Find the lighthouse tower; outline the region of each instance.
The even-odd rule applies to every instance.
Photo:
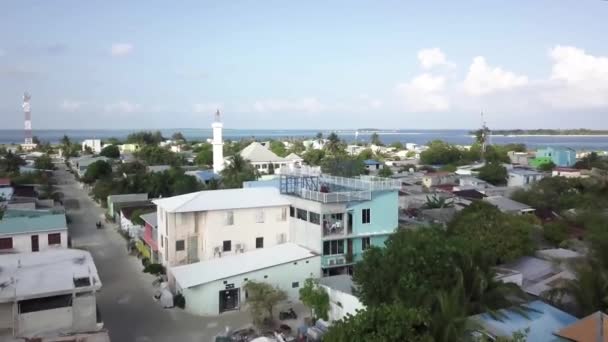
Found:
[[[215,114],[215,119],[212,124],[213,134],[212,146],[213,144],[213,169],[214,173],[218,174],[224,169],[223,146],[222,134],[223,124],[222,124],[219,110],[217,110]]]

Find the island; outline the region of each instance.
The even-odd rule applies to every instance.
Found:
[[[537,135],[556,135],[554,136],[563,135],[570,135],[574,136],[579,135],[599,135],[608,135],[608,130],[598,130],[584,129],[520,129],[498,130],[492,130],[491,133],[493,135],[514,136]],[[471,131],[470,134],[475,134],[475,131]]]

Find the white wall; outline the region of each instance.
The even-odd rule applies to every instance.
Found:
[[[140,225],[136,225],[132,223],[132,221],[128,219],[124,216],[122,212],[120,214],[120,228],[128,232],[130,237],[137,237],[140,232],[143,232],[144,227]]]
[[[33,234],[20,234],[12,236],[13,240],[13,250],[19,253],[30,252],[32,251],[31,246],[31,235],[38,235],[39,251],[43,251],[48,249],[57,248],[67,248],[67,229],[60,231],[54,231],[44,232]],[[49,246],[48,243],[48,235],[53,233],[61,233],[61,244]],[[9,237],[9,235],[5,235],[1,237]]]
[[[308,221],[300,220],[294,213],[294,217],[289,217],[290,221],[290,241],[312,250],[318,253],[322,253],[322,233],[321,224],[314,224]],[[346,206],[343,204],[324,204],[319,202],[307,200],[293,196],[288,196],[294,208],[304,209],[309,212],[311,211],[320,215],[320,223],[323,220],[322,215],[325,213],[341,213],[346,214]]]
[[[365,307],[358,298],[350,294],[342,292],[324,285],[319,285],[325,289],[329,296],[330,304],[330,310],[328,314],[329,321],[331,322],[342,319],[348,314],[355,315],[357,310],[361,310],[365,309]]]
[[[82,150],[84,151],[86,146],[90,147],[93,152],[96,153],[96,154],[101,152],[102,148],[101,144],[101,140],[97,139],[87,139],[82,142]]]
[[[236,244],[244,244],[244,252],[255,249],[256,237],[264,237],[264,248],[277,245],[279,234],[285,237],[284,243],[289,241],[289,206],[279,206],[277,207],[233,209],[234,225],[226,225],[227,210],[221,210],[204,212],[176,213],[166,213],[166,223],[161,214],[162,208],[158,208],[158,229],[159,247],[161,237],[166,236],[166,225],[168,224],[168,265],[176,265],[188,262],[187,257],[189,238],[196,237],[198,246],[197,251],[198,261],[206,260],[214,257],[214,247],[222,247],[224,240],[231,240],[232,250],[228,252],[222,252],[222,256],[236,254]],[[176,240],[185,240],[185,247],[183,251],[176,251]],[[263,212],[264,222],[257,222],[257,214]],[[283,211],[285,211],[285,220],[281,220]],[[160,253],[165,251],[164,242]],[[167,263],[163,258],[163,264]]]
[[[198,315],[215,315],[219,314],[219,292],[226,289],[225,280],[227,284],[234,284],[234,288],[240,288],[240,301],[241,307],[246,302],[244,289],[245,279],[261,282],[265,282],[283,289],[287,293],[289,300],[295,301],[299,301],[299,289],[303,286],[306,279],[311,278],[319,278],[321,267],[320,257],[316,256],[307,259],[298,261],[297,264],[291,263],[283,264],[223,279],[213,282],[188,289],[183,289],[182,292],[186,300],[186,310],[191,313]],[[297,289],[292,287],[293,282],[299,282]]]
[[[18,335],[23,336],[32,336],[47,332],[63,331],[67,332],[71,331],[73,319],[72,307],[63,307],[61,308],[28,313],[19,315],[18,322]]]

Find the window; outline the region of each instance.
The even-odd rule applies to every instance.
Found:
[[[12,249],[13,247],[13,242],[12,238],[0,238],[0,250],[7,249]]]
[[[361,241],[361,248],[363,251],[369,249],[371,244],[371,240],[370,237],[363,237]]]
[[[53,234],[48,234],[48,245],[60,245],[61,243],[61,234],[59,233],[51,233]]]
[[[369,224],[371,221],[371,209],[362,209],[362,223],[365,224]]]
[[[342,240],[332,240],[330,241],[324,241],[323,248],[323,255],[330,255],[343,254],[344,252],[344,241]]]
[[[163,239],[164,241],[162,234],[160,238],[160,244],[162,249],[164,247],[163,243]]]
[[[287,208],[281,208],[281,212],[280,221],[286,221],[287,219]]]
[[[226,225],[233,225],[234,223],[234,212],[232,211],[227,211],[226,214]]]
[[[263,248],[264,246],[263,237],[257,237],[256,240],[256,248]]]
[[[320,214],[312,212],[309,212],[309,222],[319,225],[320,223]]]
[[[264,279],[267,279],[269,277],[266,275],[264,275]]]
[[[291,206],[290,207],[290,217],[295,217],[295,208]]]
[[[260,210],[256,212],[256,222],[259,223],[264,223],[264,211],[262,210]]]
[[[302,209],[299,209],[298,207],[296,215],[298,219],[302,220],[307,221],[307,211]]]
[[[231,251],[231,240],[225,240],[227,241],[223,241],[223,252],[227,252]]]
[[[276,169],[280,168],[280,164],[274,164],[274,168]]]
[[[176,251],[181,251],[185,250],[185,240],[176,240]]]
[[[262,164],[262,169],[267,169],[267,164]]]
[[[175,213],[176,217],[177,225],[183,225],[185,220],[184,221],[184,217],[185,213]]]
[[[298,288],[299,286],[299,282],[292,282],[292,288]]]
[[[256,164],[255,167],[256,169],[260,169],[260,165],[258,164]]]

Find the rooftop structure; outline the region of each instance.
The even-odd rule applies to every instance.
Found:
[[[306,199],[324,203],[333,203],[371,200],[373,191],[392,190],[399,190],[401,187],[401,181],[378,177],[364,176],[353,178],[340,177],[328,175],[313,171],[308,173],[306,169],[290,169],[280,175],[280,192],[284,194],[296,196]]]
[[[518,202],[506,197],[500,196],[492,196],[483,198],[483,200],[495,206],[503,212],[508,213],[518,214],[529,213],[533,212],[535,209],[525,204]]]
[[[232,256],[207,260],[192,264],[175,267],[171,268],[171,272],[181,288],[189,288],[211,282],[217,280],[283,264],[290,263],[317,256],[314,252],[293,243],[286,243],[272,247],[259,249],[249,252]]]
[[[63,230],[67,229],[67,226],[65,214],[48,211],[16,210],[7,210],[0,222],[0,235],[8,235],[38,232],[44,232],[58,230]]]
[[[598,311],[558,331],[556,335],[565,338],[569,341],[584,342],[608,342],[608,315]]]
[[[73,249],[58,249],[35,253],[29,253],[0,255],[0,263],[2,267],[0,274],[0,303],[12,302],[20,300],[77,292],[81,289],[86,290],[101,288],[101,282],[90,252]]]
[[[250,161],[251,163],[264,162],[281,162],[285,161],[285,159],[276,155],[276,154],[265,147],[258,142],[253,142],[243,149],[240,153],[243,158]]]
[[[141,215],[140,218],[145,222],[153,227],[156,227],[157,225],[157,212],[155,211],[153,212]]]
[[[291,204],[288,200],[282,196],[276,188],[268,187],[254,188],[232,189],[202,191],[168,198],[154,200],[153,203],[162,208],[166,211],[172,213],[233,209],[246,208],[259,208],[286,205]]]

